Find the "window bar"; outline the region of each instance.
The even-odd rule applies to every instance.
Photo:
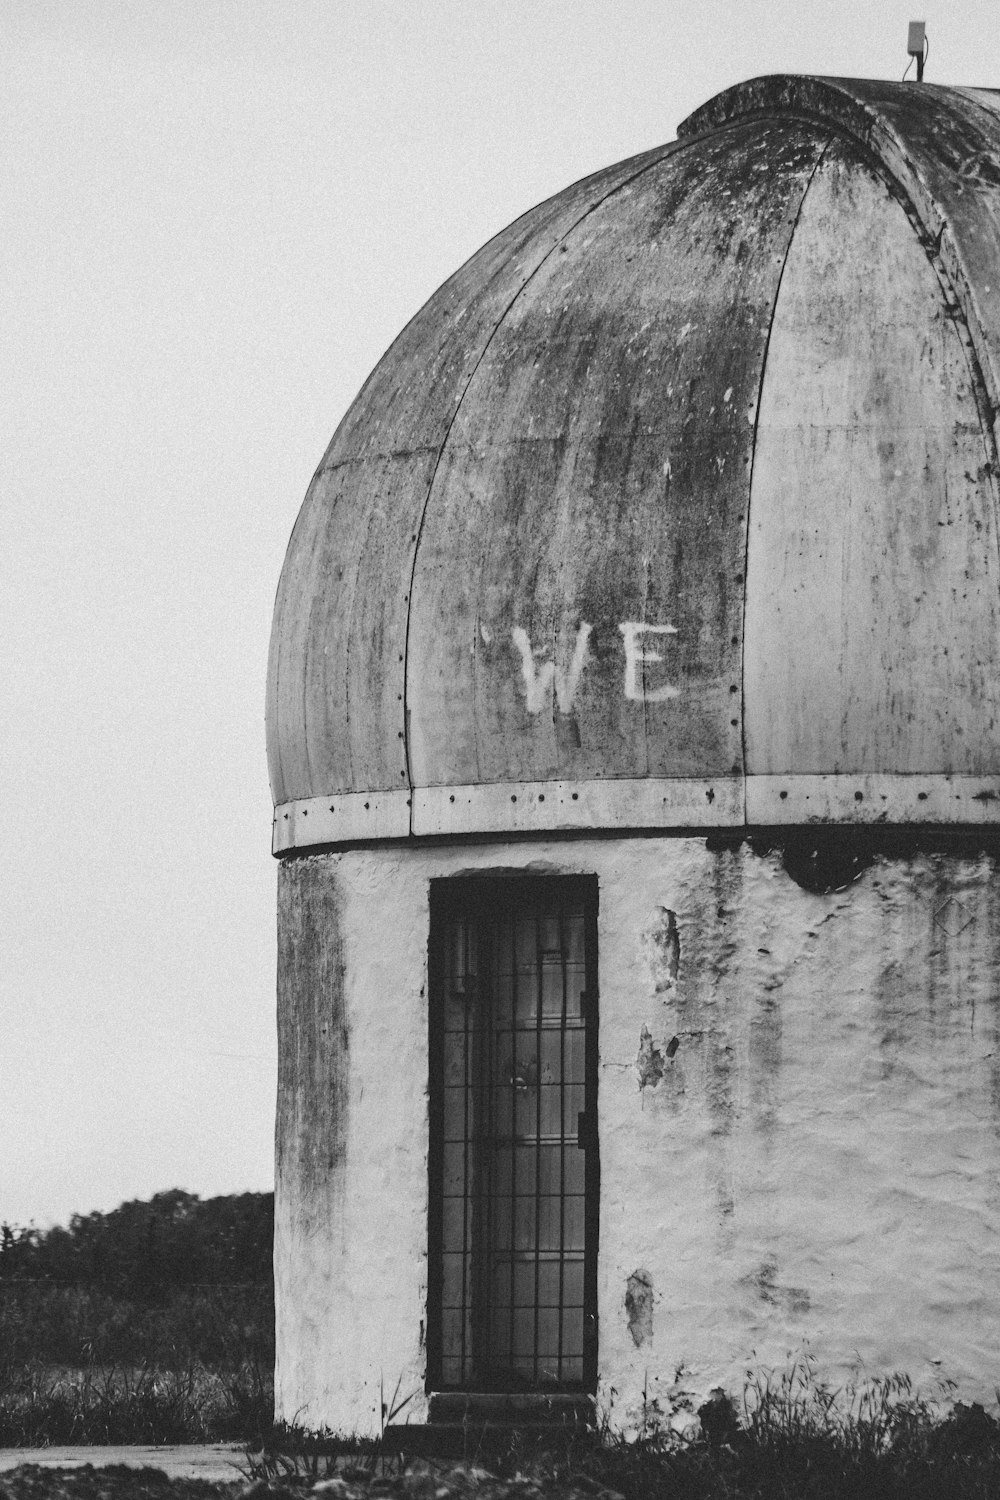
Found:
[[[506,917],[502,917],[493,929],[493,967],[496,975],[490,1037],[491,1049],[490,1072],[490,1144],[493,1181],[499,1185],[491,1192],[489,1206],[490,1304],[488,1329],[490,1341],[491,1361],[495,1365],[498,1351],[494,1347],[499,1338],[499,1320],[495,1307],[500,1300],[497,1266],[505,1251],[499,1242],[502,1211],[499,1195],[504,1179],[502,1152],[510,1149],[502,1142],[499,1127],[502,1111],[502,1064],[503,1050],[500,1034],[501,1014],[497,997],[504,991],[500,972],[507,946]]]
[[[544,911],[535,918],[536,955],[535,1082],[535,1180],[534,1231],[534,1298],[533,1321],[533,1376],[536,1386],[539,1378],[540,1292],[541,1190],[542,1115],[542,1024],[545,982],[545,954],[544,945],[546,915]]]
[[[481,963],[484,976],[482,1008],[480,1012],[480,1044],[482,1052],[482,1064],[479,1074],[482,1092],[479,1202],[480,1248],[477,1253],[485,1271],[481,1278],[482,1304],[479,1326],[483,1345],[477,1352],[479,1368],[488,1363],[492,1335],[491,1328],[495,1296],[494,1245],[494,1188],[497,1148],[495,1123],[496,1119],[494,1084],[495,1070],[497,999],[499,987],[496,969],[496,948],[491,929],[483,921]]]
[[[567,1024],[567,952],[565,919],[565,904],[560,903],[559,928],[561,979],[561,1004],[559,1050],[559,1122],[560,1143],[559,1152],[559,1227],[557,1377],[561,1384],[563,1376],[564,1318],[565,1221],[566,1161],[567,1145],[565,1123],[566,1028]]]
[[[493,1255],[489,1221],[491,1208],[488,1187],[491,1176],[496,1133],[492,1113],[493,1100],[490,1083],[495,1003],[492,968],[492,948],[489,925],[481,908],[476,910],[475,951],[477,967],[476,1010],[474,1015],[470,1085],[473,1141],[470,1150],[473,1167],[473,1182],[470,1212],[472,1223],[471,1309],[470,1314],[471,1337],[470,1379],[481,1380],[490,1363]]]
[[[444,1091],[445,1005],[438,1003],[430,1006],[428,1037],[431,1082],[429,1109],[430,1140],[429,1183],[431,1211],[428,1217],[428,1311],[434,1314],[428,1317],[427,1338],[428,1375],[443,1382],[445,1369],[442,1307],[444,1300],[444,1228],[443,1189],[445,1095]],[[430,993],[436,996],[446,994],[448,966],[447,926],[442,933],[436,932],[433,925],[436,912],[432,893],[432,931],[436,940],[431,943],[429,955]]]
[[[464,921],[459,928],[462,936],[463,1046],[462,1079],[463,1083],[463,1143],[462,1250],[461,1345],[461,1367],[463,1383],[469,1378],[468,1326],[469,1322],[469,1207],[471,1151],[470,1146],[470,1083],[469,1072],[470,1052],[469,939],[470,922]]]
[[[510,1281],[509,1304],[509,1365],[513,1368],[515,1349],[515,1278],[516,1206],[518,1157],[516,1128],[517,1027],[520,983],[517,965],[517,934],[518,922],[517,907],[512,904],[510,925],[511,933],[512,999],[510,1046],[511,1068],[511,1089],[510,1134],[511,1176],[509,1213],[509,1267]]]
[[[597,987],[598,983],[597,920],[596,890],[583,902],[584,924],[585,980],[582,1011],[585,1024],[585,1084],[584,1099],[588,1117],[594,1124],[587,1134],[588,1148],[585,1154],[585,1227],[583,1345],[583,1378],[591,1390],[597,1385],[597,1259],[599,1226],[598,1211],[600,1196],[600,1158],[596,1135],[597,1115],[598,1023]]]

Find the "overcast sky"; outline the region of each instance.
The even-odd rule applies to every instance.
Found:
[[[453,269],[513,217],[585,173],[674,137],[677,123],[704,99],[746,76],[781,71],[894,78],[903,74],[907,20],[928,21],[928,81],[1000,85],[1000,37],[995,0],[918,7],[910,0],[265,0],[4,0],[0,8],[0,139],[4,251],[0,353],[0,610],[5,665],[2,765],[7,807],[0,1002],[0,1221],[47,1223],[176,1185],[203,1195],[271,1187],[274,1084],[274,886],[262,709],[270,613],[284,548],[308,482],[341,415],[394,334]]]

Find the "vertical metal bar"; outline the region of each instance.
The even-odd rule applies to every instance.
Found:
[[[442,1340],[443,1269],[444,1053],[444,978],[446,971],[446,930],[440,903],[432,886],[430,907],[431,925],[428,958],[428,1042],[430,1078],[428,1188],[428,1262],[427,1391],[443,1383]]]
[[[462,1224],[461,1370],[463,1384],[469,1375],[469,1350],[467,1346],[467,1332],[470,1314],[469,1237],[471,1159],[473,1150],[470,1128],[470,1042],[469,949],[469,921],[467,917],[462,924],[462,986],[464,995],[463,1014],[463,1169]]]
[[[472,1040],[473,1054],[471,1081],[474,1148],[474,1162],[472,1214],[473,1229],[472,1240],[471,1311],[472,1347],[469,1375],[481,1383],[492,1362],[490,1336],[494,1258],[489,1226],[490,1202],[488,1187],[491,1176],[496,1134],[492,1119],[492,1095],[490,1084],[495,1006],[491,976],[492,928],[484,892],[479,889],[474,902],[477,973],[477,1006]]]
[[[535,913],[536,967],[535,1085],[535,1158],[534,1265],[533,1356],[533,1377],[537,1385],[539,1374],[540,1274],[542,1113],[542,1026],[545,976],[543,939],[546,919],[544,903],[540,903]]]
[[[478,1326],[480,1342],[476,1357],[477,1369],[490,1368],[493,1363],[490,1346],[495,1292],[494,1201],[497,1151],[494,1085],[496,1066],[496,1034],[499,985],[496,973],[496,937],[494,924],[487,922],[484,911],[482,918],[480,961],[483,977],[481,986],[482,1008],[480,1013],[482,1066],[479,1076],[482,1104],[480,1113],[481,1129],[480,1151],[481,1167],[479,1218],[481,1233],[477,1254],[482,1268],[479,1283],[481,1288],[482,1304]]]
[[[587,881],[588,888],[584,900],[585,924],[585,985],[583,1006],[585,1029],[585,1108],[588,1125],[585,1164],[583,1371],[585,1389],[596,1392],[598,1352],[597,1296],[597,1264],[599,1233],[600,1170],[598,1120],[598,1039],[599,1012],[597,939],[598,891],[596,879]]]
[[[518,1158],[516,1120],[516,1091],[518,1033],[517,1022],[520,997],[520,978],[517,967],[517,944],[518,906],[511,902],[511,955],[512,977],[511,1050],[511,1111],[510,1115],[511,1195],[509,1207],[509,1269],[510,1281],[509,1304],[509,1347],[508,1356],[512,1365],[515,1347],[515,1282],[516,1206]]]
[[[565,902],[561,900],[559,915],[559,929],[561,976],[561,1007],[559,1041],[559,1063],[560,1067],[559,1088],[559,1250],[558,1273],[558,1351],[557,1374],[561,1382],[563,1375],[564,1319],[565,1222],[565,1183],[567,1146],[565,1128],[565,1095],[567,1003],[567,988],[568,984],[565,915]]]

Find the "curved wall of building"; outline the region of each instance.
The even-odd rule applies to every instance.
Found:
[[[598,876],[600,1194],[598,1405],[616,1430],[635,1428],[646,1395],[648,1416],[682,1425],[713,1384],[739,1394],[748,1367],[781,1367],[807,1350],[830,1381],[904,1371],[930,1396],[939,1377],[955,1380],[962,1399],[992,1399],[1000,1324],[1000,888],[992,855],[957,837],[950,846],[842,850],[840,864],[815,858],[815,846],[709,848],[703,838],[585,839],[346,850],[286,860],[279,869],[279,1029],[281,1044],[276,1194],[277,1418],[358,1433],[378,1433],[380,1388],[411,1394],[410,1421],[425,1414],[428,1210],[428,897],[430,881],[479,873]],[[841,891],[807,889],[857,877]]]

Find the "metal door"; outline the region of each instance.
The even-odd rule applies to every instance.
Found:
[[[598,1175],[596,1120],[596,880],[538,878],[434,883],[432,906],[431,971],[431,1171],[429,1387],[442,1390],[593,1390],[596,1380],[596,1254]]]

